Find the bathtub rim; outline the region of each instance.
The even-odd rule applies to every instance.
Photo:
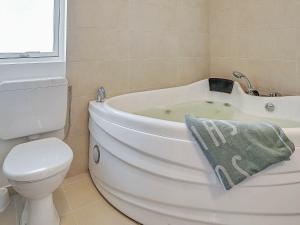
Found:
[[[90,101],[89,106],[89,110],[90,116],[98,115],[110,122],[130,128],[138,131],[160,136],[168,138],[173,138],[178,139],[184,141],[190,141],[191,139],[189,132],[184,123],[159,119],[138,115],[132,112],[124,111],[113,106],[113,104],[116,104],[124,99],[128,99],[132,96],[147,94],[150,95],[154,93],[158,94],[161,93],[172,90],[177,90],[191,88],[204,83],[204,85],[208,83],[208,80],[203,80],[187,85],[178,87],[155,90],[140,92],[131,93],[123,95],[113,97],[102,102]],[[275,97],[277,98],[251,96],[245,93],[239,83],[235,81],[234,88],[235,92],[240,95],[247,100],[251,99],[255,101],[259,99],[264,102],[268,102],[272,100],[282,101],[282,99],[293,99],[300,100],[300,96],[289,96]],[[282,128],[286,134],[294,143],[296,147],[300,147],[300,127],[294,128]]]

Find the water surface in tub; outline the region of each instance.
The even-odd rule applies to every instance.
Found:
[[[188,113],[198,117],[206,118],[210,119],[231,120],[241,121],[248,122],[270,122],[284,128],[300,127],[300,122],[282,119],[260,117],[242,112],[242,111],[228,103],[217,102],[207,101],[198,101],[196,102],[192,102],[163,107],[150,108],[144,111],[139,112],[135,113],[138,115],[160,119],[165,120],[179,122],[184,122],[184,116]]]

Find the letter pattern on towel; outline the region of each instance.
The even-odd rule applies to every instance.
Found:
[[[216,175],[227,191],[235,185],[273,164],[290,159],[290,157],[295,150],[295,146],[284,133],[282,129],[272,124],[266,123],[246,123],[235,121],[231,121],[204,119],[186,115],[186,124],[202,150],[214,170]]]
[[[232,164],[235,169],[239,172],[246,177],[249,177],[250,176],[247,171],[244,170],[240,167],[239,166],[237,163],[237,160],[240,160],[238,161],[242,160],[242,157],[240,155],[236,155],[232,157]]]
[[[220,143],[218,142],[217,138],[214,134],[214,130],[216,132],[219,138],[224,145],[226,142],[224,135],[222,133],[213,121],[209,120],[206,121],[201,121],[205,127],[211,138],[216,146],[216,147],[220,147]]]
[[[229,185],[233,188],[234,184],[230,176],[224,167],[220,165],[217,165],[215,168],[216,173],[218,174],[218,175],[219,180],[220,178],[219,170],[221,170],[225,176]],[[244,170],[237,165],[237,160],[242,160],[241,156],[237,155],[236,155],[232,157],[232,164],[235,169],[243,175],[247,177],[251,176]],[[230,121],[220,121],[223,123],[231,127],[232,127],[231,137],[232,136],[234,136],[238,134],[237,127],[229,122]],[[216,124],[211,121],[210,121],[213,125],[213,126],[216,130],[217,133],[221,139],[224,144],[226,143],[225,137],[217,126]],[[212,139],[216,139],[213,135],[210,130],[208,130],[212,138]],[[208,129],[210,129],[206,126],[205,125],[206,129]],[[204,123],[206,122],[204,121],[200,121]],[[221,145],[215,145],[218,147]]]
[[[218,140],[218,138],[220,139],[223,144],[225,144],[226,140],[222,132],[214,122],[210,120],[205,121],[203,120],[199,120],[204,126],[209,134],[216,147],[221,147],[221,145]],[[225,168],[221,165],[216,165],[215,170],[216,173],[220,181],[222,182],[220,171],[223,173],[226,179],[228,184],[233,188],[234,184],[230,176]],[[232,157],[232,164],[233,166],[238,172],[246,177],[247,177],[251,176],[237,164],[237,160],[242,160],[242,158],[240,155],[236,155]],[[236,126],[228,121],[219,121],[231,127],[232,131],[230,132],[231,136],[234,136],[238,134],[238,131]],[[199,139],[205,148],[205,150],[209,150],[205,142],[194,126],[192,128],[193,132]],[[214,130],[217,135],[217,138],[214,133],[214,132]]]
[[[220,173],[220,170],[224,175],[226,178],[226,180],[229,186],[230,185],[232,188],[234,185],[234,184],[230,176],[227,171],[223,166],[219,165],[218,164],[215,168],[215,171],[221,183],[225,186],[227,185],[223,182],[224,178],[223,180]]]

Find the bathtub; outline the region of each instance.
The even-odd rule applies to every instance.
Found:
[[[215,101],[229,103],[243,111],[252,114],[268,118],[279,118],[300,121],[300,97],[282,97],[274,98],[250,96],[244,93],[239,84],[235,83],[231,94],[209,91],[208,81],[204,80],[185,86],[160,90],[128,94],[108,99],[104,103],[90,102],[89,108],[90,118],[89,124],[90,134],[89,167],[90,173],[95,184],[103,196],[113,205],[127,216],[145,225],[300,225],[300,128],[284,128],[286,133],[296,146],[296,150],[290,161],[280,163],[252,177],[229,191],[223,189],[201,151],[183,123],[164,120],[141,116],[134,114],[150,107],[176,104],[194,101]],[[277,109],[273,112],[268,112],[265,108],[265,104],[272,102]]]

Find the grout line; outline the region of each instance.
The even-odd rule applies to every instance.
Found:
[[[63,186],[76,183],[83,180],[84,179],[88,178],[90,177],[88,172],[83,172],[85,173],[81,173],[77,175],[73,176],[71,176],[65,179],[62,186]],[[74,179],[74,181],[66,181],[69,179]],[[68,182],[67,184],[63,184],[66,182]],[[83,176],[83,175],[87,175],[88,176]]]
[[[13,201],[15,213],[15,224],[18,225],[19,224],[19,220],[22,218],[19,218],[18,213],[17,199],[16,196],[13,196],[11,200],[12,201]],[[22,214],[21,212],[20,217]]]
[[[71,204],[70,203],[66,195],[66,192],[63,186],[61,187],[62,189],[64,199],[65,198],[67,205],[70,210],[70,212],[67,212],[66,215],[71,214],[72,210]]]
[[[80,178],[77,180],[72,182],[65,185],[61,185],[63,186],[61,187],[64,195],[64,199],[65,198],[68,205],[71,210],[69,213],[66,214],[71,214],[79,210],[81,210],[99,201],[99,199],[97,199],[93,201],[91,201],[85,204],[78,208],[74,209],[70,203],[69,199],[68,198],[66,193],[68,192],[65,190],[65,186],[68,185],[73,185],[80,182],[84,180],[87,180],[89,182],[90,177],[86,177],[85,176],[81,178]],[[89,176],[89,174],[87,173],[82,173],[81,175],[86,174]],[[79,176],[80,176],[80,175],[76,175]],[[75,175],[74,177],[76,177]]]

